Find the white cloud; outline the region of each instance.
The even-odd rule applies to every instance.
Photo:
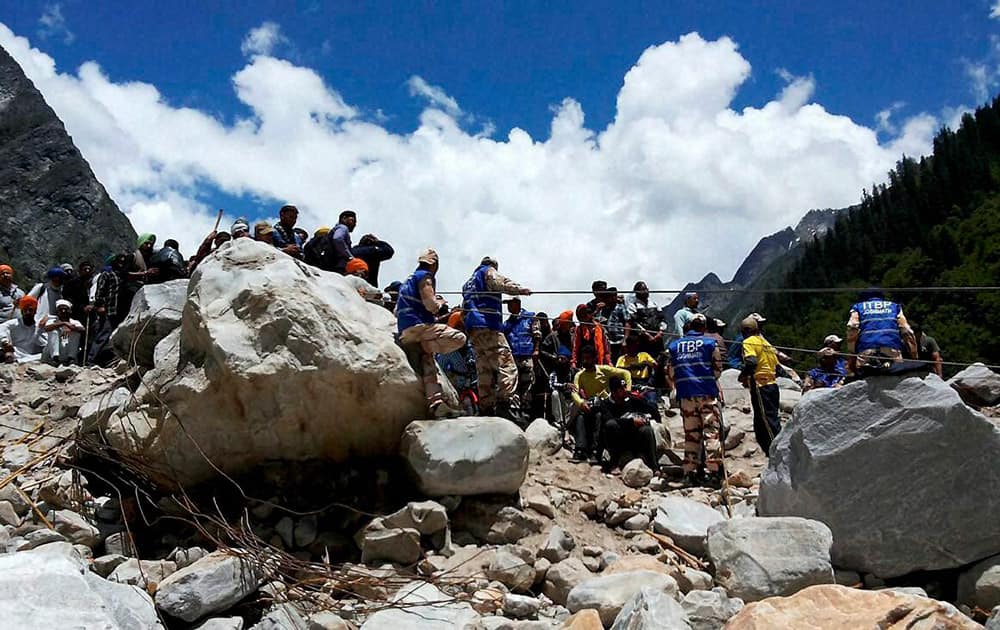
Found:
[[[265,21],[259,26],[250,30],[242,42],[241,47],[241,52],[245,55],[249,56],[258,55],[271,55],[278,44],[288,42],[281,32],[280,27],[277,23],[270,21]]]
[[[51,37],[61,37],[64,44],[70,45],[75,39],[75,34],[69,30],[68,26],[59,3],[47,5],[38,21],[40,25],[38,31],[39,36],[43,39],[47,39]]]
[[[989,17],[993,19],[1000,19],[1000,0],[996,0],[992,6]]]
[[[414,75],[406,82],[411,96],[420,96],[424,98],[432,105],[442,110],[452,116],[457,117],[461,115],[462,111],[455,99],[447,94],[443,88],[430,84],[420,76]]]
[[[898,127],[892,120],[893,115],[905,107],[905,102],[900,101],[896,101],[886,108],[878,112],[875,117],[877,125],[876,126],[877,131],[895,135],[898,131]]]
[[[418,250],[432,245],[442,254],[441,289],[457,289],[484,254],[497,256],[503,272],[535,289],[585,289],[596,276],[625,288],[641,277],[654,287],[675,288],[710,271],[730,275],[759,237],[797,221],[807,209],[855,204],[861,190],[882,179],[903,151],[914,156],[928,151],[938,120],[923,113],[897,124],[901,131],[880,144],[876,130],[832,113],[813,101],[815,79],[789,75],[784,90],[762,106],[733,110],[731,101],[752,70],[730,38],[708,41],[694,33],[646,50],[623,78],[614,122],[602,129],[587,128],[582,105],[569,96],[554,108],[548,139],[534,138],[517,127],[498,137],[464,130],[461,121],[469,118],[443,90],[415,77],[409,87],[430,101],[413,133],[397,134],[362,116],[313,70],[258,52],[231,78],[236,95],[246,108],[243,116],[230,125],[200,110],[174,107],[151,84],[111,79],[92,61],[74,73],[59,72],[52,59],[0,24],[0,42],[22,65],[59,115],[97,174],[139,230],[177,238],[190,253],[210,227],[215,211],[200,201],[211,187],[248,200],[240,209],[228,209],[225,226],[240,214],[253,219],[272,216],[285,200],[300,206],[300,223],[309,230],[333,223],[343,207],[359,211],[359,233],[374,232],[395,244],[398,256],[385,267],[384,281],[410,273]],[[585,296],[532,299],[532,306],[558,310]]]

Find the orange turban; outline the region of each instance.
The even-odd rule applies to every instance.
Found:
[[[38,305],[38,301],[35,297],[31,296],[24,296],[19,300],[18,304],[18,308],[22,310],[28,307],[32,307],[37,309]]]
[[[353,274],[360,271],[368,272],[369,270],[367,263],[359,258],[353,258],[347,262],[345,269],[347,274]]]
[[[463,315],[462,311],[456,311],[451,313],[446,324],[450,327],[459,330],[464,330]]]
[[[3,271],[9,272],[12,276],[13,274],[13,268],[8,265],[0,265],[0,272],[5,272]]]
[[[560,313],[558,317],[560,321],[568,322],[572,322],[574,316],[572,311],[567,310]]]

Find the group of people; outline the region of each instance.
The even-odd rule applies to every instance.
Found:
[[[602,280],[592,283],[593,298],[553,317],[525,309],[522,299],[533,292],[500,273],[498,260],[484,256],[463,286],[461,304],[451,307],[437,291],[438,254],[430,248],[420,254],[415,271],[405,280],[377,289],[380,264],[395,255],[390,244],[369,233],[352,243],[358,217],[354,211],[341,212],[336,227],[317,229],[311,237],[297,225],[298,208],[286,204],[275,224],[237,219],[228,231],[212,231],[190,259],[182,257],[176,240],[168,239],[157,249],[155,234],[140,234],[134,251],[109,255],[98,272],[90,261],[52,267],[43,281],[26,293],[13,283],[13,269],[0,264],[0,362],[44,361],[55,364],[106,364],[115,358],[109,346],[110,335],[128,313],[133,297],[142,285],[189,277],[203,260],[228,241],[243,238],[255,239],[318,268],[342,274],[364,299],[385,306],[396,313],[398,342],[416,353],[430,415],[437,417],[465,414],[500,415],[519,421],[546,416],[569,435],[575,459],[617,468],[627,455],[642,458],[652,470],[659,470],[654,423],[660,421],[660,403],[668,401],[679,408],[685,430],[683,472],[692,483],[719,484],[723,473],[723,391],[718,382],[725,365],[739,370],[740,383],[749,389],[756,439],[765,453],[780,430],[778,376],[790,376],[806,389],[836,388],[873,365],[899,362],[908,357],[925,359],[941,374],[941,355],[936,343],[907,321],[900,306],[876,291],[868,292],[852,307],[846,329],[847,354],[841,336],[830,334],[817,354],[817,364],[801,380],[789,365],[794,362],[764,338],[765,317],[753,312],[740,323],[740,336],[729,342],[721,335],[727,324],[700,311],[698,293],[686,293],[683,307],[669,318],[653,299],[645,282],[636,282],[631,291],[622,293]],[[464,409],[450,407],[438,377],[439,366],[460,393]]]

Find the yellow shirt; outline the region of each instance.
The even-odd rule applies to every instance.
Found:
[[[598,397],[605,398],[609,397],[608,384],[610,378],[617,377],[624,379],[627,390],[632,388],[631,372],[607,365],[596,365],[594,371],[582,370],[577,373],[574,379],[574,390],[571,395],[576,404],[582,403],[585,398]]]
[[[623,355],[617,359],[616,367],[629,370],[633,379],[644,380],[648,379],[651,373],[651,369],[657,364],[649,353],[640,352],[633,356]]]
[[[755,357],[757,362],[754,378],[758,385],[768,385],[776,382],[776,370],[778,362],[777,354],[773,346],[762,336],[758,334],[749,337],[743,340],[742,345],[744,359]]]

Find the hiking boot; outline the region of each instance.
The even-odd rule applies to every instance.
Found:
[[[587,454],[580,450],[574,450],[570,459],[570,461],[575,463],[579,463],[583,462],[587,460]]]
[[[722,475],[717,471],[706,471],[701,475],[702,483],[705,487],[718,490],[722,488]]]

